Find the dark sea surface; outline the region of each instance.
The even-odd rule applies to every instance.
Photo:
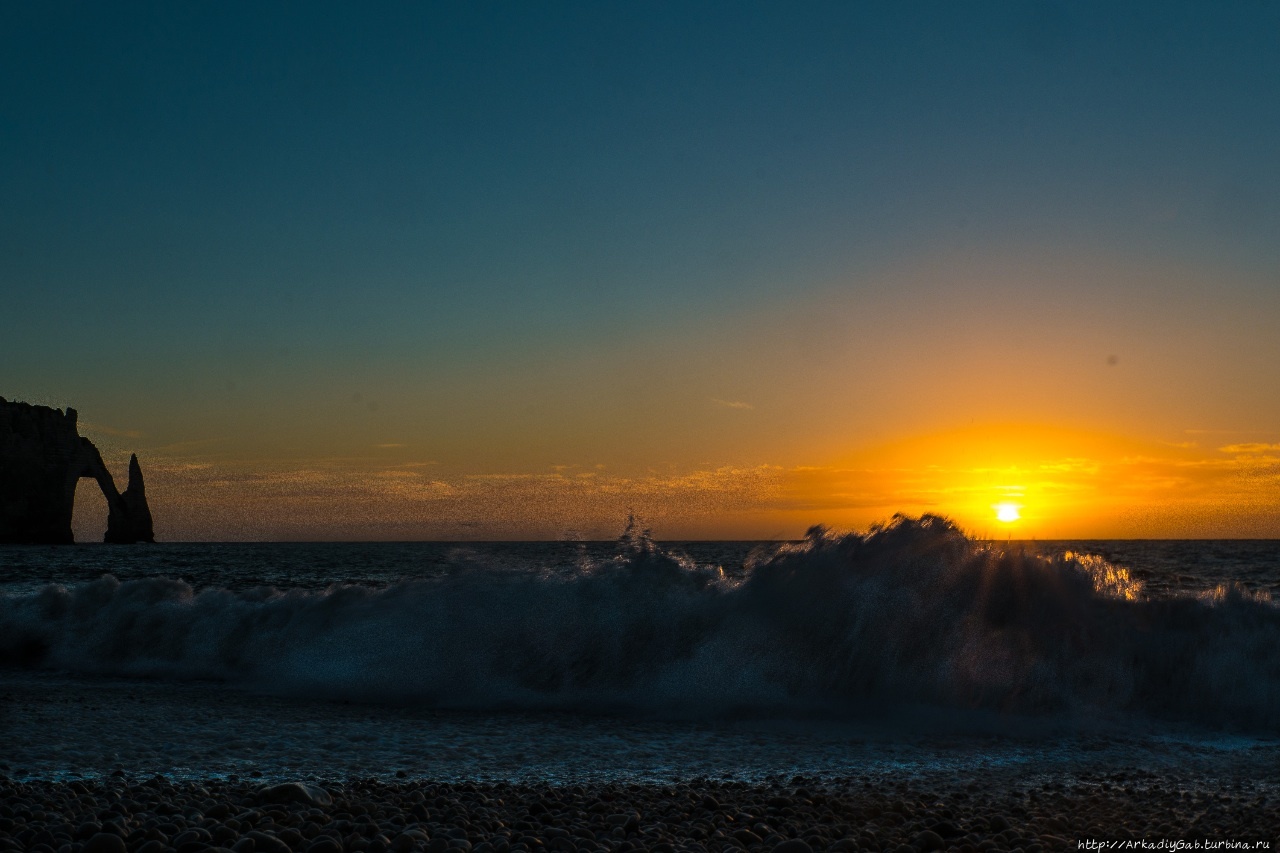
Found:
[[[1004,765],[1171,767],[1280,758],[1280,541],[980,542],[941,521],[925,517],[859,536],[822,534],[794,543],[720,542],[656,543],[629,533],[616,542],[159,544],[154,546],[7,547],[0,551],[0,773],[24,779],[111,773],[199,776],[258,773],[269,778],[339,775],[576,779],[750,778],[859,771],[964,773]]]
[[[567,575],[614,560],[621,552],[618,541],[538,541],[534,542],[167,543],[127,548],[96,543],[67,546],[6,546],[0,553],[0,593],[12,594],[35,591],[49,584],[74,585],[110,574],[122,581],[150,578],[180,579],[198,590],[213,588],[244,590],[266,585],[282,589],[324,589],[335,584],[383,586],[398,582],[434,578],[471,569]],[[989,543],[996,549],[1054,555],[1068,552],[1097,556],[1127,570],[1154,595],[1210,591],[1220,585],[1236,584],[1280,598],[1280,540],[1014,540]],[[703,568],[720,568],[732,579],[747,576],[747,560],[795,543],[756,541],[657,542],[662,550]]]

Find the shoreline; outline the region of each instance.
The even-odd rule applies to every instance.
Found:
[[[1129,768],[1196,779],[1227,776],[1280,781],[1280,739],[1273,733],[1237,733],[1150,724],[1004,719],[946,714],[914,718],[903,708],[892,718],[841,721],[759,717],[690,719],[555,712],[449,710],[271,695],[209,682],[169,681],[0,669],[0,779],[66,781],[101,778],[117,771],[134,780],[160,773],[171,779],[256,779],[260,782],[323,778],[396,780],[398,774],[441,782],[549,782],[665,784],[699,777],[761,784],[778,772],[826,779],[973,778],[1017,774],[1065,778]]]
[[[772,851],[802,853],[806,850],[1073,850],[1086,839],[1265,841],[1280,845],[1280,786],[1273,780],[1195,776],[1120,768],[1110,773],[992,773],[971,778],[797,777],[757,783],[695,779],[673,784],[605,783],[573,784],[351,780],[267,785],[248,779],[171,782],[163,777],[132,781],[121,775],[94,780],[49,782],[0,780],[0,849],[47,853],[195,853],[206,850],[342,853],[349,851],[471,851],[475,853],[522,851]]]

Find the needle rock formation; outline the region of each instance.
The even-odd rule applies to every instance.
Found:
[[[147,503],[141,470],[135,454],[130,458],[128,486],[120,493],[98,450],[89,439],[78,435],[76,409],[61,410],[0,399],[0,543],[62,544],[74,542],[71,524],[77,480],[86,477],[96,479],[108,503],[108,523],[104,541],[111,543],[154,542],[152,516]]]

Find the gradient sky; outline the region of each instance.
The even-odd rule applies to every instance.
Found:
[[[5,4],[0,11],[0,396],[76,409],[120,478],[130,451],[140,454],[160,539],[512,538],[615,535],[633,510],[661,537],[794,537],[815,523],[858,528],[899,511],[948,513],[977,533],[1039,537],[1280,536],[1280,7],[1272,3],[783,3],[359,4]],[[106,510],[84,482],[75,526],[79,540],[100,539]],[[997,502],[1018,503],[1022,521],[997,523]]]

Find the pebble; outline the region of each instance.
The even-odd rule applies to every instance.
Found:
[[[293,853],[288,845],[281,841],[273,835],[257,831],[249,831],[243,836],[253,842],[255,853]]]
[[[924,851],[933,851],[942,849],[947,845],[941,835],[931,830],[923,830],[915,836],[911,843],[918,849]]]
[[[320,787],[299,782],[289,782],[263,788],[259,790],[258,797],[261,802],[281,804],[296,803],[317,806],[327,806],[332,804],[332,800],[327,791]]]
[[[780,842],[773,849],[773,853],[813,853],[813,849],[809,844],[802,840],[796,839],[791,839]]]
[[[124,841],[120,836],[109,833],[97,833],[86,841],[81,853],[126,853],[127,849]]]
[[[657,853],[813,853],[817,851],[895,850],[910,853],[945,850],[1046,851],[1066,848],[1089,836],[1187,838],[1208,832],[1223,838],[1267,839],[1280,849],[1280,795],[1274,782],[1250,780],[1233,787],[1228,780],[1129,775],[1127,789],[1101,789],[1100,779],[1061,773],[1048,786],[1040,776],[1024,785],[1015,773],[973,789],[967,779],[936,780],[933,785],[884,775],[821,780],[806,778],[803,789],[786,788],[782,780],[759,783],[698,781],[660,784],[439,783],[421,779],[299,781],[261,787],[261,781],[218,779],[195,782],[116,779],[66,782],[0,780],[0,851],[55,853],[206,853],[211,850],[237,853],[527,853],[653,851]]]

